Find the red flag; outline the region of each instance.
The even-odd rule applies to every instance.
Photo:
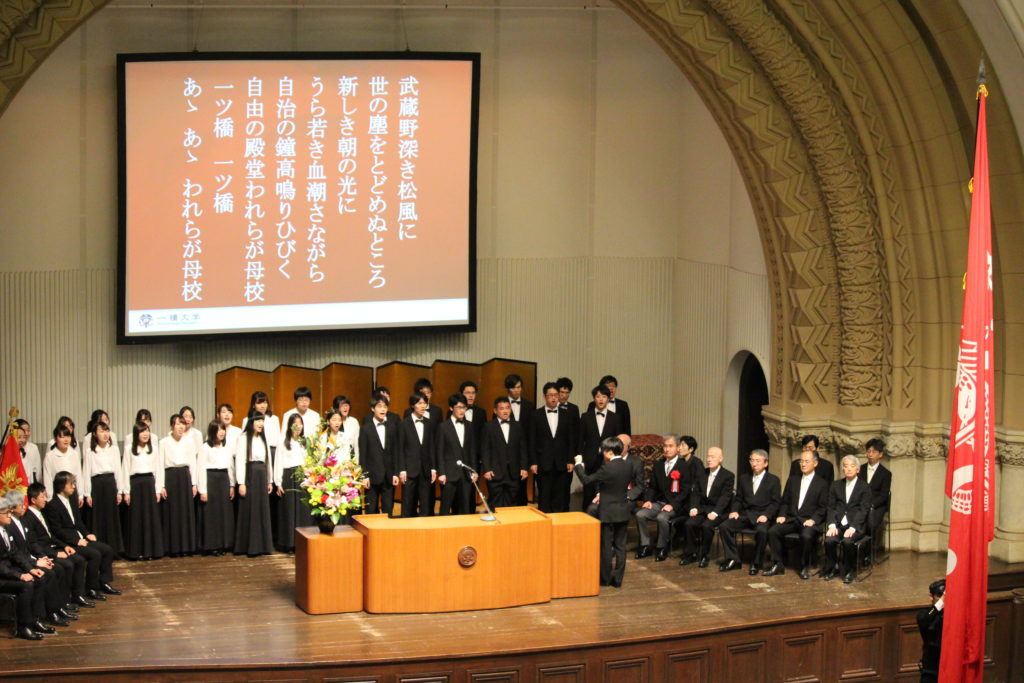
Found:
[[[978,90],[979,103],[967,268],[964,284],[965,290],[947,471],[946,494],[951,498],[951,507],[945,607],[939,680],[945,682],[978,682],[982,681],[988,585],[988,543],[994,535],[995,487],[993,296],[990,206],[986,121],[987,90],[983,83]]]
[[[20,452],[20,447],[17,441],[17,429],[12,428],[4,444],[2,455],[0,459],[0,496],[13,489],[19,490],[23,493],[27,492],[28,479]]]

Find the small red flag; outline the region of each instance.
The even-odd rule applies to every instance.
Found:
[[[939,680],[943,682],[981,682],[983,672],[988,580],[988,544],[994,533],[995,486],[993,295],[990,204],[986,122],[987,89],[981,84],[978,91],[979,100],[975,163],[964,301],[947,469],[946,494],[951,499],[951,509],[943,631]]]
[[[12,428],[4,444],[2,456],[0,460],[0,496],[11,490],[18,490],[23,493],[27,492],[28,479],[20,452],[20,447],[16,438],[17,430]]]

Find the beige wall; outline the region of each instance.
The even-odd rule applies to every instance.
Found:
[[[213,408],[214,373],[233,364],[268,369],[282,362],[319,367],[335,360],[373,365],[396,359],[427,364],[437,358],[478,362],[497,355],[538,361],[541,379],[566,374],[576,379],[580,403],[601,374],[613,372],[634,408],[636,432],[686,431],[706,445],[722,441],[722,392],[729,362],[738,350],[751,350],[770,368],[769,309],[764,260],[749,199],[727,146],[709,112],[672,63],[633,21],[617,11],[407,12],[406,25],[412,49],[480,51],[482,58],[479,194],[479,332],[471,334],[348,335],[301,340],[256,340],[122,347],[114,345],[116,274],[116,124],[114,61],[116,52],[191,50],[198,23],[200,50],[385,50],[405,48],[395,11],[202,11],[127,9],[111,4],[71,35],[34,74],[0,119],[0,211],[5,247],[0,253],[0,312],[20,322],[0,332],[0,402],[18,406],[36,425],[38,439],[62,413],[83,424],[94,406],[111,411],[115,430],[123,435],[136,408],[149,407],[160,420],[187,402],[203,417]]]

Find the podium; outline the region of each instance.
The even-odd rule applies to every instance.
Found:
[[[546,515],[531,508],[502,508],[496,512],[497,521],[485,522],[477,515],[463,515],[389,519],[386,515],[362,515],[354,517],[353,526],[364,535],[364,610],[373,613],[425,613],[497,608],[546,602],[551,599],[551,521]]]
[[[349,526],[337,526],[331,535],[322,534],[317,527],[300,527],[296,529],[295,570],[296,592],[296,604],[310,615],[362,611],[363,575],[363,535]]]
[[[499,508],[496,521],[484,522],[479,514],[412,518],[390,518],[383,514],[354,516],[353,527],[337,527],[332,535],[321,535],[315,527],[299,528],[296,539],[296,604],[310,614],[336,613],[364,610],[373,613],[430,613],[510,607],[547,602],[554,598],[598,595],[600,522],[580,512],[547,514],[530,507]]]

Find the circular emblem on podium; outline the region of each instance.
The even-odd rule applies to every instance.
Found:
[[[458,561],[461,566],[467,568],[474,566],[477,560],[477,553],[476,549],[470,546],[466,546],[458,551]]]

